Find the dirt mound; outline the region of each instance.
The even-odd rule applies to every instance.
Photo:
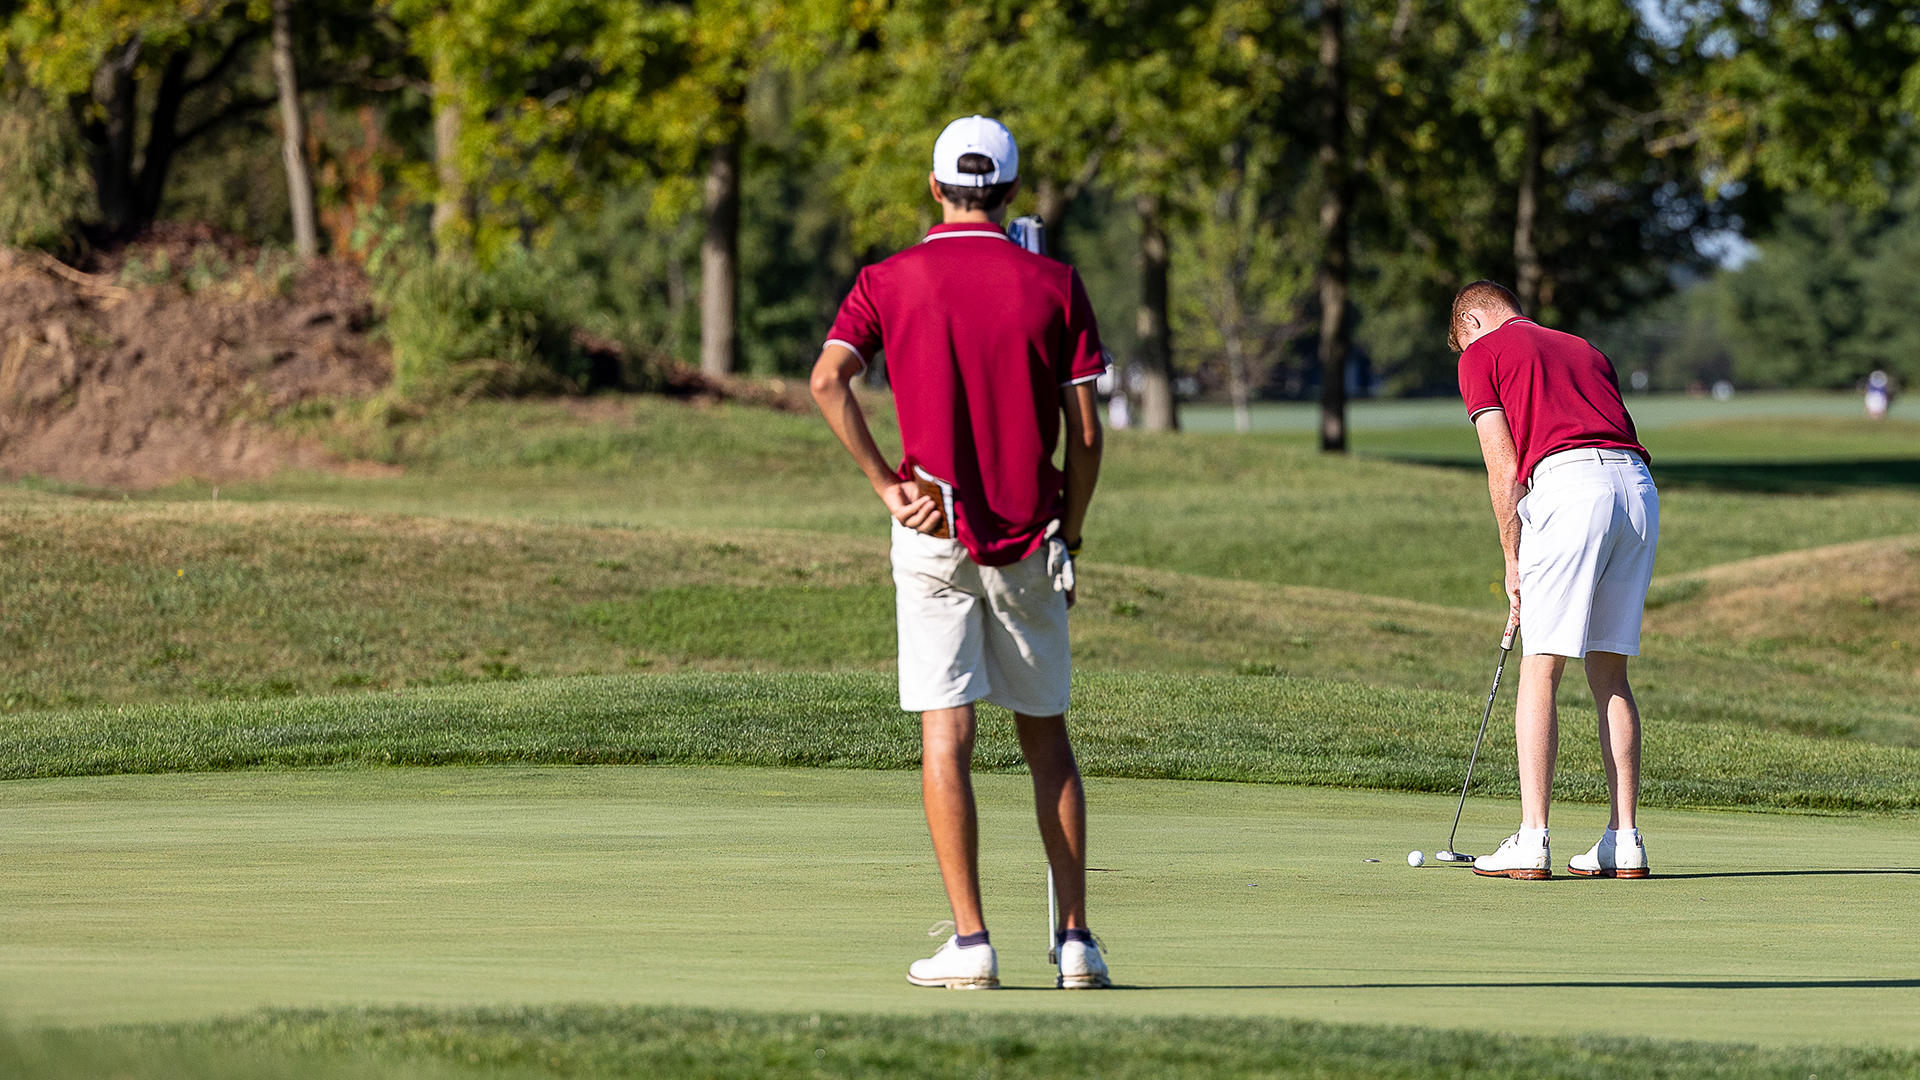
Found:
[[[93,257],[87,274],[35,252],[0,250],[0,474],[44,476],[68,482],[119,487],[152,487],[189,476],[212,480],[259,477],[288,465],[314,467],[329,464],[325,451],[273,432],[265,418],[309,400],[370,393],[386,384],[391,374],[385,348],[361,333],[373,316],[367,281],[353,266],[323,259],[301,268],[205,229],[173,227],[118,251]]]
[[[0,250],[0,477],[36,476],[110,488],[151,488],[189,477],[213,481],[260,478],[283,468],[388,468],[338,461],[316,441],[292,438],[270,420],[306,402],[370,395],[390,383],[391,365],[387,346],[367,333],[376,316],[368,280],[352,263],[322,259],[305,265],[204,225],[160,223],[131,244],[89,251],[77,267],[38,252]],[[804,380],[717,378],[663,356],[643,388],[698,405],[724,401],[794,412],[813,411]],[[622,389],[629,360],[621,344],[576,330],[575,342],[595,364],[592,388]]]

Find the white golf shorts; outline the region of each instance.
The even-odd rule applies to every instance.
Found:
[[[1054,589],[1045,546],[1024,560],[1006,567],[982,567],[973,561],[960,541],[935,538],[893,523],[891,557],[896,591],[901,709],[914,712],[957,707],[983,699],[1018,713],[1040,717],[1064,714],[1068,705],[1071,677],[1066,595]]]
[[[1658,537],[1659,503],[1657,491],[1645,463],[1636,453],[1584,447],[1547,456],[1534,469],[1530,491],[1518,504],[1521,531],[1519,562],[1523,655],[1547,654],[1578,658],[1592,650],[1638,656],[1644,604],[1653,571]]]

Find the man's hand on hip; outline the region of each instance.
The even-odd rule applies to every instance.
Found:
[[[930,535],[940,530],[944,522],[942,507],[931,497],[921,494],[916,484],[901,482],[879,487],[879,493],[891,514],[902,526]]]

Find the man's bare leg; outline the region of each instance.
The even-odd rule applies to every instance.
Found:
[[[1585,659],[1588,681],[1595,698],[1598,715],[1598,733],[1605,766],[1611,807],[1609,828],[1617,831],[1636,828],[1637,799],[1640,783],[1641,751],[1641,722],[1627,675],[1627,655],[1591,651]]]
[[[975,934],[985,929],[979,887],[977,814],[970,774],[976,727],[975,708],[971,705],[923,712],[923,801],[930,833],[958,934]]]
[[[1064,929],[1086,929],[1085,896],[1086,827],[1084,790],[1063,716],[1038,717],[1016,714],[1016,727],[1021,747],[1032,777],[1039,828],[1053,876]]]
[[[1556,693],[1566,661],[1565,657],[1545,654],[1523,655],[1517,694],[1516,717],[1516,740],[1522,803],[1522,828],[1543,829],[1548,828],[1552,782],[1558,746]]]

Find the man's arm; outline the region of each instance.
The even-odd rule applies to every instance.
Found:
[[[1066,511],[1061,534],[1071,548],[1077,548],[1081,539],[1083,524],[1099,474],[1103,449],[1103,439],[1094,387],[1091,383],[1081,383],[1067,388],[1072,392],[1062,395],[1067,437],[1065,452],[1066,476],[1065,491]]]
[[[1477,415],[1475,423],[1487,472],[1490,497],[1505,559],[1505,588],[1512,612],[1517,614],[1520,605],[1518,561],[1520,532],[1517,503],[1528,491],[1517,479],[1517,451],[1504,412],[1499,409],[1487,409]]]
[[[851,350],[837,343],[826,345],[815,364],[810,381],[811,393],[833,431],[852,456],[894,518],[907,527],[925,533],[935,533],[942,525],[942,509],[936,501],[920,494],[916,485],[900,481],[877,447],[861,407],[851,389],[851,381],[863,369],[861,359]]]

